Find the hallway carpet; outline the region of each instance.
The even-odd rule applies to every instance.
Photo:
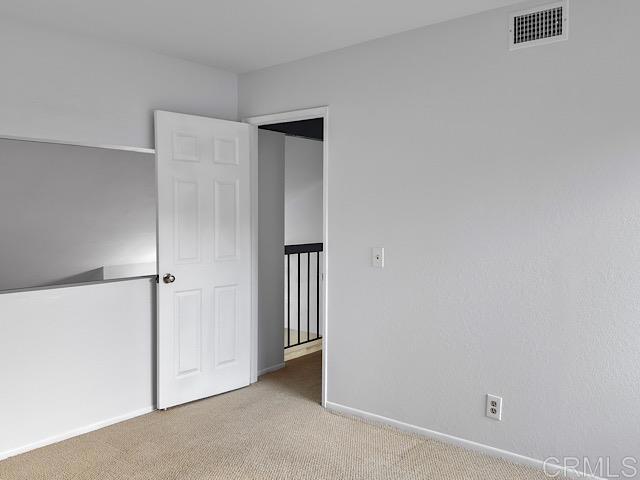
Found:
[[[462,480],[472,479],[529,480],[546,478],[542,473],[425,438],[331,413],[319,407],[321,356],[319,352],[288,362],[284,369],[262,377],[257,384],[233,392],[171,409],[165,412],[156,412],[43,448],[0,462],[0,479],[5,480],[89,480],[169,479],[200,480],[267,479],[388,480],[417,479]]]

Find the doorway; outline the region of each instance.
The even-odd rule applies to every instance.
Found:
[[[253,144],[258,154],[255,159],[258,175],[257,214],[257,268],[258,310],[255,328],[257,341],[256,376],[284,367],[286,362],[308,354],[322,355],[322,370],[321,374],[322,393],[320,401],[324,406],[326,401],[328,336],[327,321],[327,190],[327,131],[328,111],[326,107],[249,118],[244,121],[258,127]]]
[[[284,353],[284,362],[322,350],[322,278],[323,234],[322,230],[323,138],[323,118],[318,118],[260,126],[259,142],[284,142]],[[275,138],[265,139],[263,130],[276,133]]]

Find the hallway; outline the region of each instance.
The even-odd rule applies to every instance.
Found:
[[[94,480],[191,479],[195,480],[270,479],[354,479],[363,480],[386,479],[484,479],[525,480],[545,478],[542,473],[417,436],[334,414],[320,407],[322,352],[289,361],[285,368],[265,376],[250,387],[164,411],[159,411],[0,462],[0,480]]]

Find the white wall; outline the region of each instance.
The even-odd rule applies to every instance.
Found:
[[[282,265],[284,246],[285,160],[285,134],[260,129],[258,140],[259,156],[258,160],[259,220],[258,232],[259,236],[259,290],[258,331],[258,373],[280,366],[284,362],[283,347],[283,333],[281,321],[284,309],[284,272]]]
[[[509,53],[507,37],[508,10],[497,10],[240,76],[240,115],[258,115],[329,104],[329,291],[328,400],[337,403],[542,460],[550,455],[611,456],[612,466],[619,466],[622,457],[636,454],[640,439],[640,350],[639,293],[640,289],[640,115],[640,44],[637,31],[640,3],[635,0],[583,0],[571,2],[570,41]],[[496,422],[483,417],[486,392],[504,396],[504,421]],[[371,246],[386,247],[386,268],[380,271],[369,266]]]
[[[12,397],[2,400],[0,452],[64,433],[71,428],[85,428],[92,422],[101,422],[152,406],[154,388],[152,371],[155,361],[149,343],[153,339],[151,315],[155,307],[148,284],[125,283],[77,287],[72,290],[53,290],[26,292],[0,298],[2,334],[0,340],[3,395],[10,391]],[[0,135],[153,148],[153,109],[159,109],[231,119],[237,119],[237,76],[217,69],[129,47],[47,30],[3,18],[0,22],[0,57],[2,61],[0,80]],[[24,404],[13,403],[13,390],[17,401],[32,395]],[[25,345],[15,339],[27,338]]]
[[[159,109],[204,115],[233,120],[237,118],[237,75],[217,69],[121,45],[107,43],[85,37],[55,32],[21,23],[4,17],[0,22],[0,57],[2,61],[2,74],[0,80],[0,134],[140,147],[153,147],[153,109]]]
[[[285,136],[285,244],[321,243],[323,239],[322,228],[322,177],[323,145],[321,141],[289,136]]]
[[[155,280],[147,278],[107,283],[36,291],[0,294],[0,377],[2,381],[0,392],[0,458],[62,438],[72,433],[79,433],[93,426],[150,411],[155,403],[155,314],[151,306],[155,304]]]

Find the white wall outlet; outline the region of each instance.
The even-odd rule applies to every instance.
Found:
[[[502,417],[502,397],[494,396],[496,395],[487,394],[486,403],[486,416],[493,419],[501,421]]]
[[[384,266],[384,248],[382,247],[373,247],[372,250],[372,266],[378,268],[383,268]]]

